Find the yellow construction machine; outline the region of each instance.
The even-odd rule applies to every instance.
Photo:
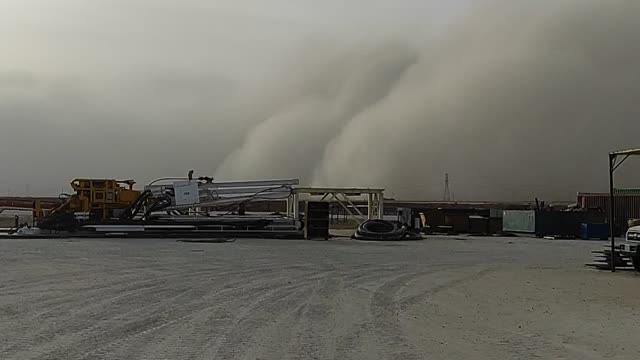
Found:
[[[83,214],[86,218],[94,220],[105,220],[118,215],[118,213],[123,211],[140,197],[141,192],[133,189],[135,181],[131,180],[95,179],[85,179],[73,179],[70,184],[75,193],[71,194],[62,194],[67,199],[64,203],[38,219],[37,219],[39,226],[45,228],[49,227],[56,228],[60,225],[68,224],[67,220],[71,221],[78,213]],[[34,214],[42,214],[41,209],[34,209]]]

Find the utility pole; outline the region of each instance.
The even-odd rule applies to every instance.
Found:
[[[449,184],[449,174],[447,173],[445,173],[445,179],[444,190],[443,201],[448,202],[452,201],[451,200],[451,194]]]

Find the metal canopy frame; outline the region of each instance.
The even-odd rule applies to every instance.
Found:
[[[291,196],[287,201],[287,215],[298,219],[300,211],[299,206],[300,195],[315,196],[322,196],[321,200],[334,200],[345,210],[347,214],[360,223],[366,220],[377,219],[383,219],[384,213],[384,189],[380,188],[335,188],[313,187],[296,187],[293,188]],[[367,215],[363,214],[354,203],[352,198],[357,197],[361,199],[364,195],[367,199]]]
[[[640,156],[640,148],[633,149],[611,152],[609,155],[609,180],[610,200],[609,221],[611,244],[611,271],[615,273],[615,231],[614,227],[615,223],[615,205],[614,182],[614,172],[631,156]]]

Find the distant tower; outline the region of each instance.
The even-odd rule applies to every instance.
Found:
[[[449,184],[449,175],[450,174],[446,173],[445,174],[444,192],[443,201],[448,202],[452,201],[451,200],[451,196]]]

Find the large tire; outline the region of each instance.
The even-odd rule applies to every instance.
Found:
[[[396,241],[401,240],[407,235],[407,229],[399,223],[377,219],[375,220],[367,220],[358,227],[353,237],[353,238],[361,240],[380,241]]]
[[[639,272],[640,272],[640,255],[638,254],[636,254],[636,255],[632,257],[632,264],[635,270]]]

